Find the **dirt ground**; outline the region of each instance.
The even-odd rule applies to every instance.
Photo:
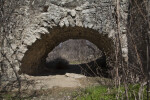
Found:
[[[18,100],[18,96],[21,97],[21,100],[76,100],[76,98],[78,95],[78,93],[82,93],[83,90],[87,87],[101,85],[112,85],[112,82],[114,82],[110,79],[99,77],[93,77],[85,76],[80,74],[72,73],[65,73],[67,74],[59,75],[54,75],[40,76],[36,76],[22,75],[21,87],[21,91],[18,95],[18,87],[16,88],[14,88],[13,92],[12,92],[6,94],[5,92],[1,94],[0,95],[3,95],[1,96],[7,98],[2,100],[11,100],[10,97],[10,96],[14,98],[14,97]],[[15,100],[17,100],[16,99],[12,99]]]
[[[112,81],[109,79],[102,78],[98,77],[88,77],[80,74],[68,73],[64,74],[66,75],[58,75],[40,76],[32,76],[26,75],[22,76],[25,77],[28,82],[26,82],[22,83],[22,88],[21,88],[23,96],[24,97],[26,97],[28,94],[28,97],[31,97],[31,100],[73,100],[71,99],[75,98],[75,93],[77,93],[81,91],[85,88],[90,86],[103,85],[107,85],[112,84]],[[27,98],[26,100],[28,100]]]
[[[32,90],[48,89],[50,89],[54,87],[69,88],[79,88],[79,87],[83,88],[90,85],[95,85],[99,83],[95,81],[97,80],[95,79],[91,80],[89,79],[93,79],[92,78],[84,76],[84,75],[77,74],[71,73],[67,73],[64,75],[57,75],[41,76],[34,76],[24,75],[25,78],[26,76],[26,80],[31,82],[31,84],[28,84],[28,88]],[[27,84],[23,84],[22,89],[25,89]]]

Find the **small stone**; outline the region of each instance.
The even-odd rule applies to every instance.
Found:
[[[84,9],[80,7],[78,7],[74,9],[77,11],[80,11]]]
[[[64,25],[64,21],[62,19],[59,24],[60,27],[63,27]]]
[[[39,33],[35,33],[35,37],[38,39],[41,39],[41,34]]]
[[[45,27],[41,27],[38,29],[40,33],[45,34],[49,34],[49,32]]]
[[[16,59],[16,54],[11,55],[12,58],[15,59]]]
[[[83,26],[82,21],[80,17],[78,16],[80,15],[76,15],[76,19],[75,17],[76,22],[76,26],[84,27]]]
[[[31,40],[26,39],[22,42],[25,44],[30,46],[31,44],[32,46],[32,42],[29,41]]]
[[[18,72],[20,70],[19,66],[21,65],[18,63],[14,63],[13,65],[15,66],[15,70]]]
[[[100,28],[96,25],[94,25],[93,29],[96,30],[98,30]]]
[[[76,15],[76,11],[75,10],[71,10],[71,12],[70,12],[72,17],[75,17]]]
[[[85,17],[84,15],[84,20],[88,22],[92,22],[92,20],[87,14]]]
[[[76,21],[76,26],[84,27],[83,26],[83,25],[81,21]]]
[[[90,4],[87,0],[82,6],[82,8],[86,9],[89,8]]]
[[[115,33],[115,31],[113,30],[111,30],[108,35],[109,39],[110,38],[114,37]]]
[[[83,14],[90,12],[89,11],[89,9],[85,9],[87,10],[83,10],[82,13]]]
[[[88,26],[88,22],[85,21],[83,24],[83,25],[86,29]]]
[[[24,54],[22,53],[18,53],[17,55],[17,59],[21,61],[24,56]]]
[[[66,18],[63,19],[65,25],[68,27],[69,25],[68,19]]]
[[[86,78],[86,76],[78,74],[70,73],[66,73],[65,76],[75,78]]]
[[[92,28],[93,26],[93,24],[92,23],[88,23],[88,28]]]
[[[126,48],[122,48],[122,53],[124,54],[128,54],[128,49]]]
[[[75,23],[71,16],[68,16],[67,18],[69,22],[69,23],[73,28],[75,25]]]
[[[26,37],[24,40],[24,44],[31,45],[33,44],[31,43],[33,43],[37,40],[35,36],[33,35],[29,36],[31,37]]]
[[[82,11],[83,14],[90,13],[96,13],[96,9],[94,8],[90,9],[87,9]]]
[[[42,21],[41,26],[45,27],[49,25],[47,24],[49,23],[43,22]]]
[[[12,49],[14,50],[18,47],[17,46],[16,44],[11,44]]]
[[[18,51],[24,53],[28,50],[26,45],[22,45],[20,46]]]
[[[53,19],[56,25],[58,25],[60,21],[60,18],[57,17]]]

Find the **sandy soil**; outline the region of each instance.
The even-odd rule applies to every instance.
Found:
[[[56,75],[40,76],[36,76],[22,75],[21,93],[20,95],[23,100],[76,100],[73,98],[76,98],[78,93],[82,92],[86,87],[100,85],[112,85],[112,80],[110,79],[98,77],[88,77],[80,74],[70,73],[65,73],[67,74],[60,75]],[[13,93],[12,91],[11,94],[16,95],[15,89]],[[16,90],[17,91],[18,87]]]
[[[23,84],[22,89],[24,89],[28,87],[28,89],[35,90],[46,89],[50,89],[54,87],[69,88],[79,88],[79,87],[83,88],[85,87],[94,84],[92,85],[98,84],[98,82],[91,80],[90,81],[90,77],[87,77],[83,75],[71,73],[67,73],[64,75],[57,75],[41,76],[33,76],[25,75],[23,76],[27,78],[25,79],[30,82],[29,84],[25,83]]]
[[[26,81],[23,82],[22,87],[22,91],[27,90],[26,92],[22,92],[23,96],[28,95],[30,95],[31,99],[32,100],[73,100],[74,96],[73,94],[76,92],[77,93],[81,92],[84,88],[90,86],[94,86],[102,84],[103,85],[107,85],[112,84],[111,80],[109,79],[97,77],[89,77],[79,74],[71,73],[67,73],[63,75],[58,75],[40,76],[33,76],[25,75],[21,76],[26,78]],[[24,99],[27,100],[29,99]]]

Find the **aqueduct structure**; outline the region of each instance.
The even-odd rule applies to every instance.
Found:
[[[33,1],[35,0],[30,0],[23,6],[15,10],[15,12],[12,17],[13,21],[9,23],[16,23],[16,27],[11,30],[12,34],[7,35],[7,39],[5,39],[3,48],[0,49],[4,51],[6,58],[3,58],[3,55],[0,55],[4,65],[7,66],[4,70],[7,70],[8,76],[9,78],[13,78],[13,70],[12,65],[17,71],[17,72],[29,74],[36,74],[43,69],[45,59],[50,51],[56,46],[60,43],[69,39],[85,39],[90,41],[96,45],[99,49],[104,51],[106,55],[108,60],[114,59],[115,50],[115,46],[117,30],[116,20],[115,13],[115,4],[116,6],[115,0],[45,0],[41,0]],[[126,31],[127,18],[128,14],[128,4],[127,0],[121,0],[121,10],[120,8],[121,19],[120,26],[121,34],[120,34],[122,50],[124,59],[126,62],[128,59],[128,49]],[[34,8],[37,3],[38,6]]]

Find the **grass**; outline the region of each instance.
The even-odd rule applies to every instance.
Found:
[[[106,86],[96,86],[94,87],[90,87],[86,89],[81,92],[74,94],[74,98],[75,96],[74,100],[117,100],[116,98],[117,96],[118,100],[126,100],[125,91],[125,90],[124,86],[120,86],[120,88],[113,87],[109,88]],[[135,97],[138,100],[139,97],[138,92],[139,94],[140,85],[138,84],[134,84],[136,85],[129,85],[128,88],[129,88],[128,91],[129,100],[135,100]],[[146,87],[144,87],[143,92],[143,100],[147,100],[146,97]]]
[[[99,86],[89,87],[85,89],[81,89],[70,92],[72,91],[70,91],[62,92],[65,94],[61,96],[66,96],[67,94],[67,93],[71,93],[67,95],[69,95],[72,99],[70,100],[127,100],[125,94],[125,90],[124,86],[120,86],[120,88],[118,88],[110,86],[101,85]],[[140,84],[131,84],[129,85],[128,86],[128,92],[129,100],[139,100],[139,95],[138,95],[140,88]],[[7,93],[5,94],[1,94],[2,96],[2,98],[0,98],[1,99],[3,98],[5,100],[32,100],[32,97],[28,96],[30,97],[23,97],[20,99],[18,97],[14,97],[13,93]],[[146,97],[146,85],[143,89],[143,99],[141,100],[147,100]],[[40,97],[40,92],[39,95],[34,96],[36,97]],[[56,93],[58,96],[59,91],[57,91]],[[48,94],[47,96],[51,94],[46,92]],[[118,99],[115,98],[118,97]]]
[[[78,94],[77,93],[78,96],[74,99],[77,100],[75,99],[80,100],[113,100],[113,99],[115,95],[108,93],[109,90],[108,87],[104,86],[97,86],[95,87],[90,87],[84,90]]]
[[[14,95],[10,93],[5,93],[7,94],[3,94],[1,98],[0,96],[0,100],[32,100],[32,97],[20,97],[14,96]]]

